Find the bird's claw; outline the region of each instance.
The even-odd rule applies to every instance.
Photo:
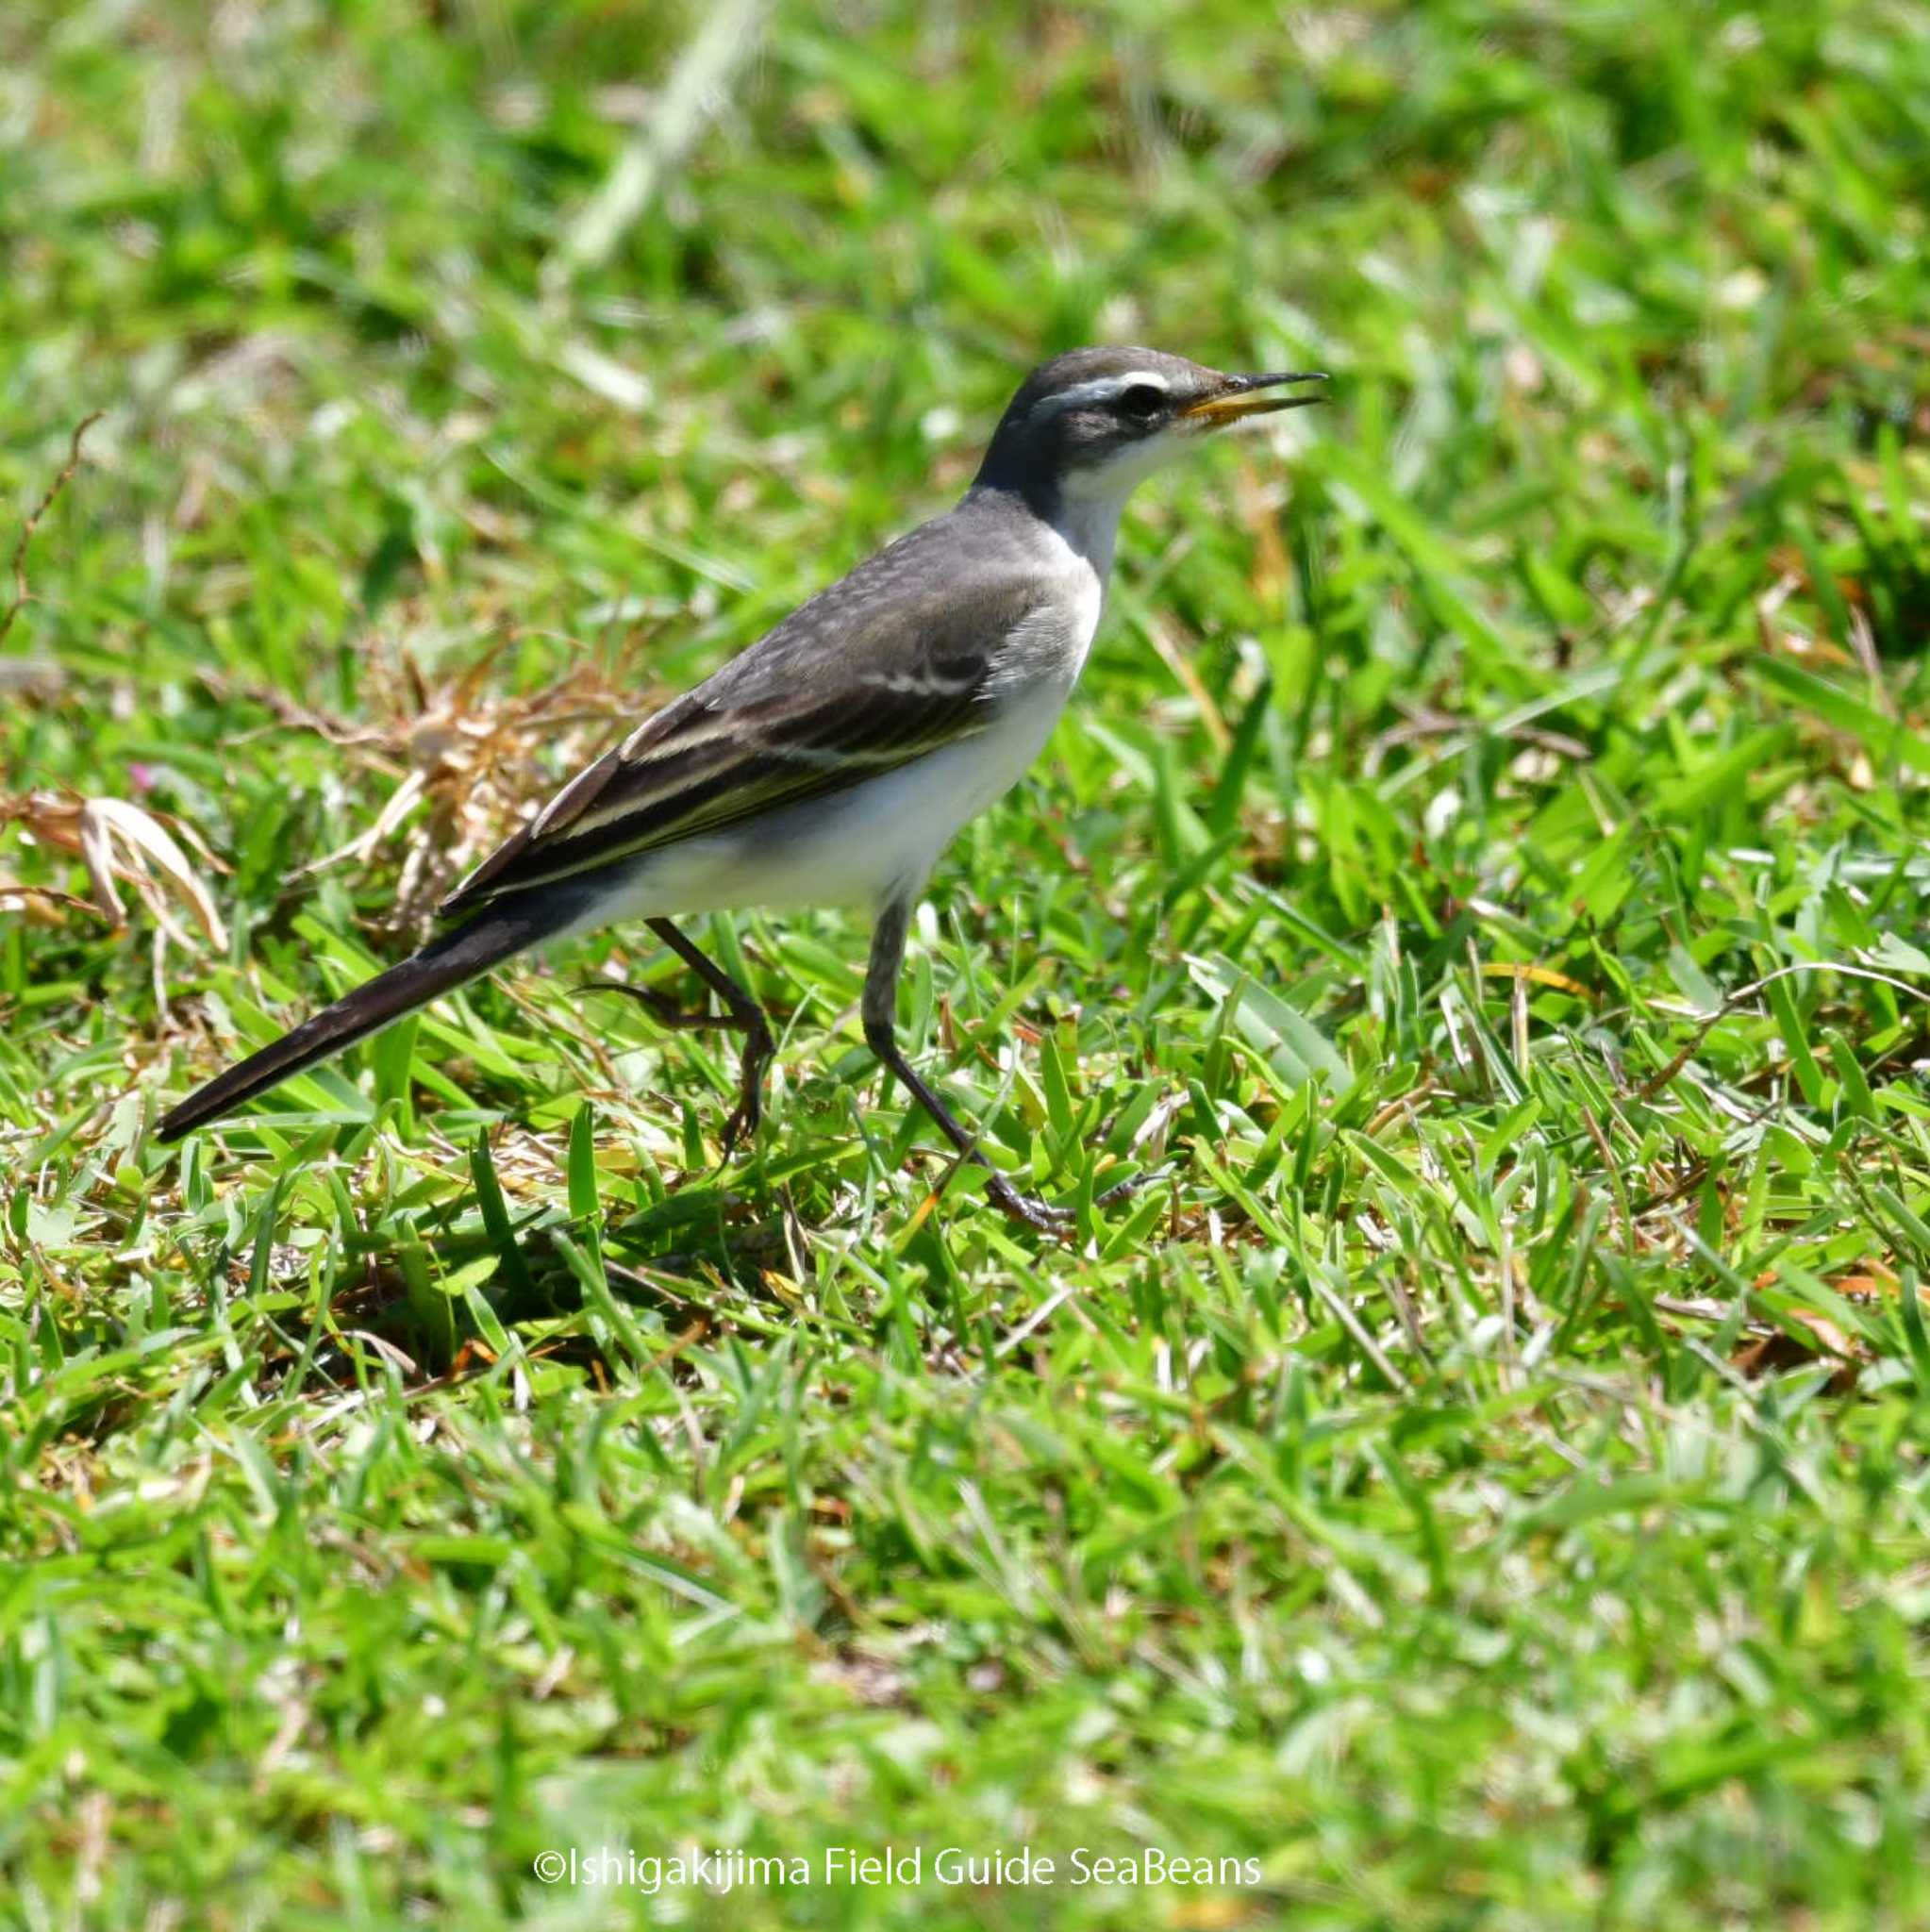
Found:
[[[1018,1191],[995,1172],[988,1182],[987,1196],[1010,1216],[1041,1232],[1057,1232],[1062,1230],[1076,1218],[1072,1210],[1052,1205]]]
[[[1042,1232],[1060,1232],[1076,1220],[1076,1211],[1020,1192],[995,1172],[988,1182],[987,1196],[1009,1215]],[[1159,1171],[1156,1169],[1129,1176],[1093,1196],[1093,1208],[1103,1208],[1130,1197],[1156,1176]]]
[[[723,1129],[720,1167],[729,1164],[742,1143],[755,1140],[762,1120],[762,1082],[765,1070],[774,1054],[774,1046],[767,1031],[759,1029],[746,1039],[740,1058],[739,1097]]]
[[[1094,1207],[1105,1207],[1129,1198],[1164,1174],[1166,1170],[1159,1168],[1150,1168],[1128,1176],[1099,1192],[1094,1198]]]
[[[761,1122],[761,1098],[757,1082],[748,1073],[737,1104],[726,1120],[722,1134],[722,1154],[719,1166],[726,1165],[734,1158],[741,1143],[755,1141]]]
[[[680,1031],[714,1028],[736,1028],[746,1035],[741,1052],[738,1100],[724,1127],[719,1170],[730,1163],[741,1143],[756,1137],[762,1119],[761,1089],[764,1071],[774,1053],[774,1043],[760,1015],[754,1018],[740,1009],[721,1015],[680,1008],[669,995],[654,989],[613,980],[595,980],[577,987],[579,992],[616,991],[646,1007],[668,1030]]]

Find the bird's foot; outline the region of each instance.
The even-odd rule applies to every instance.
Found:
[[[754,1008],[719,1014],[681,1008],[668,993],[613,979],[583,983],[576,991],[617,992],[642,1004],[668,1031],[727,1029],[741,1031],[745,1036],[741,1051],[737,1102],[724,1127],[720,1169],[729,1164],[742,1141],[755,1139],[762,1119],[762,1086],[765,1070],[774,1055],[774,1041],[760,1011]]]
[[[1060,1232],[1076,1221],[1076,1211],[1019,1191],[995,1171],[989,1179],[987,1196],[1007,1214],[1042,1232]],[[1093,1207],[1103,1208],[1129,1198],[1156,1176],[1158,1170],[1150,1170],[1116,1183],[1093,1196]]]
[[[1053,1205],[1019,1191],[995,1172],[988,1179],[987,1196],[1008,1215],[1041,1232],[1059,1232],[1076,1218],[1072,1210]]]
[[[573,993],[621,993],[649,1010],[658,1024],[674,1034],[694,1030],[701,1025],[723,1025],[724,1022],[709,1012],[687,1012],[667,993],[660,993],[651,985],[632,985],[628,979],[582,979],[569,991]]]
[[[1164,1170],[1157,1168],[1150,1168],[1127,1177],[1108,1187],[1094,1196],[1094,1207],[1105,1207],[1128,1199],[1154,1181],[1161,1177]]]
[[[658,990],[612,979],[582,982],[573,989],[577,993],[618,993],[645,1007],[666,1030],[676,1031],[710,1029],[733,1024],[727,1017],[681,1008],[671,995]]]
[[[725,1124],[722,1139],[720,1168],[732,1161],[741,1142],[755,1141],[762,1119],[762,1086],[765,1070],[774,1054],[774,1044],[768,1030],[759,1025],[749,1033],[741,1049],[738,1100]]]

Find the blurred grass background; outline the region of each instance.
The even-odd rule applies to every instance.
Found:
[[[1898,1926],[1926,1924],[1925,1513],[1929,687],[1929,13],[1918,4],[973,7],[25,3],[0,20],[0,555],[102,409],[31,543],[0,657],[0,1843],[6,1923],[39,1927],[672,1923],[671,1901],[541,1887],[538,1849],[951,1845],[1253,1857],[1259,1885],[686,1895],[676,1922],[720,1925]],[[928,1066],[1006,1160],[1082,1208],[1077,1241],[1040,1241],[985,1210],[877,1077],[855,1024],[863,933],[832,915],[706,932],[787,1021],[771,1119],[756,1155],[711,1175],[731,1053],[568,989],[592,969],[682,987],[662,951],[623,933],[473,991],[176,1155],[146,1139],[161,1104],[405,946],[437,888],[629,714],[696,677],[843,566],[954,495],[1022,370],[1086,340],[1145,341],[1226,366],[1328,367],[1336,401],[1144,491],[1084,691],[1032,781],[963,838],[935,884],[904,1009]],[[121,930],[83,908],[67,792],[159,815],[223,927],[149,872]],[[1138,1204],[1094,1215],[1093,1191],[1125,1160],[1165,1170]]]

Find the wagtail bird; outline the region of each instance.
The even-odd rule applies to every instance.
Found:
[[[415,953],[202,1087],[160,1121],[159,1138],[172,1141],[529,947],[627,920],[641,920],[718,995],[724,1014],[668,1015],[674,1024],[727,1025],[744,1034],[739,1098],[724,1133],[725,1158],[757,1125],[773,1035],[757,1003],[671,923],[674,915],[757,907],[864,905],[875,918],[861,1008],[865,1040],[965,1158],[990,1163],[895,1041],[895,996],[910,914],[938,857],[962,824],[1006,792],[1042,748],[1080,674],[1099,621],[1122,509],[1134,486],[1212,431],[1243,418],[1317,401],[1280,389],[1323,378],[1315,373],[1230,375],[1154,349],[1096,347],[1066,353],[1033,371],[1005,410],[975,479],[957,507],[901,538],[813,598],[701,684],[655,713],[574,778],[463,881],[438,909],[448,928]],[[1002,1208],[1036,1226],[1056,1225],[1066,1214],[1020,1193],[994,1169],[988,1191]],[[659,1006],[656,994],[608,982]]]

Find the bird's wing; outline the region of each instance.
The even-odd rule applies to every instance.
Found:
[[[1019,632],[1045,600],[1046,587],[1004,551],[953,541],[932,546],[934,524],[894,544],[817,596],[710,678],[653,715],[619,745],[580,773],[465,880],[438,908],[444,918],[463,917],[502,894],[626,858],[792,804],[840,791],[990,726],[999,662],[991,641]],[[934,546],[945,559],[941,571],[926,567]]]

